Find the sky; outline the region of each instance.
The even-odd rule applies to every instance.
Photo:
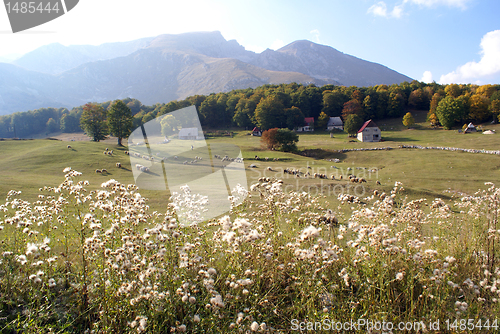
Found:
[[[248,50],[261,52],[267,48],[275,50],[293,41],[305,39],[332,47],[342,52],[369,61],[379,63],[419,81],[445,83],[500,84],[500,0],[328,0],[324,1],[266,0],[243,1],[239,0],[144,0],[140,1],[118,0],[81,0],[73,9],[57,19],[22,32],[12,33],[6,10],[0,7],[0,60],[23,54],[50,43],[60,43],[64,45],[99,44],[124,41],[167,34],[176,34],[195,31],[220,31],[226,40],[235,39]]]

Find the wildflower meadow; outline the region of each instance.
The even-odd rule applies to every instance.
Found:
[[[121,184],[113,179],[103,182],[99,190],[90,190],[84,175],[68,167],[63,171],[64,180],[58,187],[41,187],[37,201],[23,201],[23,193],[12,190],[0,205],[0,333],[283,333],[312,331],[325,332],[328,326],[351,323],[388,323],[386,332],[432,332],[438,323],[440,332],[468,332],[471,325],[480,332],[497,332],[500,309],[500,227],[498,223],[500,189],[490,182],[473,195],[454,196],[452,201],[407,198],[403,184],[396,182],[390,192],[375,191],[362,198],[340,194],[336,203],[327,202],[321,194],[314,196],[304,192],[284,191],[282,180],[263,177],[251,186],[248,195],[238,188],[234,196],[245,195],[246,199],[225,215],[208,221],[198,221],[194,213],[192,224],[180,224],[175,208],[179,206],[201,210],[204,201],[192,203],[194,197],[187,188],[182,194],[173,194],[171,202],[161,211],[152,211],[136,186]],[[362,332],[384,332],[375,328],[356,328]]]

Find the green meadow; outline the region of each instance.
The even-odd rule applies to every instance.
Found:
[[[207,139],[209,145],[231,144],[240,147],[245,163],[249,185],[262,176],[281,178],[291,191],[312,189],[333,199],[343,189],[351,188],[345,177],[350,174],[365,178],[368,182],[363,186],[366,192],[376,189],[389,189],[397,181],[402,182],[410,195],[430,197],[445,196],[445,190],[457,193],[473,193],[487,182],[500,179],[500,156],[496,155],[434,150],[398,149],[399,145],[437,146],[475,149],[500,150],[500,135],[485,135],[480,132],[463,135],[454,129],[448,131],[430,128],[423,120],[424,114],[417,114],[417,122],[413,129],[405,129],[399,119],[383,121],[379,126],[382,130],[383,141],[378,143],[361,143],[341,132],[333,134],[333,139],[328,132],[317,132],[300,134],[297,154],[263,149],[259,137],[250,136],[248,131],[237,131],[232,138],[227,137]],[[134,183],[130,158],[124,153],[127,149],[110,142],[98,143],[83,141],[69,142],[45,139],[31,140],[0,140],[0,168],[2,172],[0,178],[0,196],[4,197],[9,190],[20,190],[32,200],[41,186],[58,186],[64,167],[70,167],[83,173],[83,177],[90,181],[91,186],[98,188],[102,182],[112,178],[124,184]],[[177,144],[164,148],[172,155],[179,154],[179,160],[168,159],[165,168],[186,170],[195,173],[199,166],[191,165],[183,166],[181,162],[193,160],[196,155],[204,155],[207,162],[207,152],[189,151],[190,144],[200,144],[195,141],[186,141],[185,148],[180,150]],[[169,193],[143,189],[143,193],[149,198],[151,207],[159,209],[168,201]],[[305,178],[283,173],[286,168],[298,169],[305,172],[326,174],[329,179]],[[378,148],[393,146],[393,150],[337,152],[343,149]],[[485,125],[484,129],[496,130],[500,134],[500,125]],[[102,154],[106,148],[115,152],[112,156]],[[107,169],[107,173],[97,174],[95,169]],[[339,159],[340,163],[333,163],[331,159]],[[255,164],[258,168],[247,168],[251,164]],[[117,162],[121,163],[122,168],[115,167]],[[163,170],[157,166],[159,174]],[[338,180],[341,174],[344,180]],[[68,143],[73,148],[67,149]],[[266,169],[271,166],[272,172]],[[336,180],[330,179],[333,174]]]

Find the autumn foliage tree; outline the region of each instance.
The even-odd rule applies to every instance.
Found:
[[[277,128],[274,128],[263,131],[261,137],[261,142],[267,149],[271,149],[271,150],[277,147],[276,134],[279,129]]]
[[[474,122],[482,122],[488,119],[491,115],[489,108],[490,101],[486,96],[480,95],[474,94],[476,95],[472,95],[469,101],[470,105],[469,110],[469,119]]]
[[[362,105],[358,100],[352,99],[345,103],[343,107],[342,113],[342,117],[345,121],[346,120],[348,115],[350,115],[354,114],[359,116],[363,119],[363,109]]]
[[[407,112],[403,118],[403,122],[402,120],[404,126],[408,127],[412,126],[415,122],[413,115],[409,112]]]
[[[296,144],[299,139],[298,135],[294,132],[288,129],[283,129],[273,128],[263,132],[261,137],[261,141],[265,147],[272,150],[276,149],[280,149],[286,152],[294,151],[297,150]]]

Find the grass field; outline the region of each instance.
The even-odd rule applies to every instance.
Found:
[[[235,145],[241,149],[246,166],[253,163],[259,168],[247,169],[248,183],[256,182],[260,176],[281,177],[290,189],[306,189],[313,186],[315,193],[321,190],[327,195],[337,185],[348,186],[348,181],[297,178],[282,172],[286,167],[336,176],[354,174],[367,179],[366,190],[373,190],[378,179],[382,184],[381,189],[390,189],[396,180],[403,182],[408,191],[416,196],[436,197],[443,194],[443,190],[457,192],[472,193],[488,181],[500,179],[500,156],[431,150],[397,149],[386,151],[355,151],[340,153],[335,151],[342,149],[372,148],[389,146],[396,148],[400,145],[444,146],[464,148],[495,150],[500,149],[500,136],[475,133],[465,135],[452,131],[430,129],[425,122],[417,123],[414,129],[405,129],[399,120],[388,120],[379,125],[390,130],[381,132],[384,142],[374,143],[363,143],[355,141],[343,133],[336,133],[332,139],[328,133],[301,134],[298,147],[309,156],[261,149],[260,137],[249,136],[245,131],[237,133],[234,138],[218,138],[206,140],[210,145],[223,144]],[[116,143],[71,142],[72,149],[66,149],[67,142],[51,140],[0,141],[1,160],[0,196],[4,197],[8,191],[13,189],[22,191],[31,199],[43,185],[56,185],[60,179],[62,169],[69,166],[83,173],[93,186],[98,187],[105,180],[112,178],[125,184],[134,183],[129,157],[125,153],[126,147],[117,147]],[[184,153],[170,150],[171,155],[181,154],[178,161],[169,160],[167,167],[176,170],[188,169],[192,166],[181,166],[182,162],[204,154],[197,151],[190,152],[191,141],[187,141]],[[144,190],[144,195],[150,198],[152,207],[158,208],[164,205],[170,194]],[[115,151],[113,157],[101,154],[106,147]],[[499,124],[484,127],[500,132]],[[109,173],[95,174],[95,169],[106,169]],[[358,168],[379,169],[375,174]],[[340,159],[341,163],[333,163],[325,159]],[[420,112],[415,119],[422,120],[424,113]],[[124,168],[116,169],[116,162],[120,162]],[[272,167],[276,172],[267,171],[266,167]],[[256,155],[260,157],[259,161],[253,160]],[[200,142],[192,141],[196,146]],[[271,161],[277,157],[280,161]],[[266,156],[270,161],[263,161]]]
[[[206,140],[211,147],[220,147],[219,152],[189,147],[200,142],[175,143],[177,159],[169,156],[163,166],[179,174],[180,181],[191,173],[201,178],[212,155],[228,153],[221,146],[241,148],[251,196],[225,216],[193,224],[183,224],[170,202],[168,191],[136,189],[133,175],[137,161],[152,167],[149,172],[141,174],[153,186],[164,183],[162,168],[141,157],[133,160],[113,143],[71,142],[45,139],[0,141],[0,196],[8,198],[0,203],[0,333],[254,333],[328,332],[331,325],[363,321],[362,332],[377,332],[379,323],[391,323],[392,328],[384,327],[387,333],[421,333],[435,331],[437,322],[441,333],[467,333],[473,328],[480,333],[497,333],[500,325],[500,225],[500,189],[491,184],[500,179],[500,155],[396,148],[402,144],[498,150],[500,139],[495,135],[469,134],[429,129],[423,121],[407,131],[394,120],[384,123],[383,143],[354,143],[344,134],[301,134],[298,154],[262,150],[259,138],[240,131],[235,137]],[[337,176],[334,180],[291,176],[284,173],[285,168]],[[189,194],[180,195],[172,203],[192,208],[193,201]],[[337,152],[342,149],[382,147],[395,147],[391,150]],[[364,184],[353,184],[345,179],[351,173],[368,180]],[[203,158],[194,164],[183,164],[196,156]],[[95,173],[95,169],[106,169],[108,173]],[[114,155],[102,154],[107,147]],[[500,130],[497,124],[487,128]]]

